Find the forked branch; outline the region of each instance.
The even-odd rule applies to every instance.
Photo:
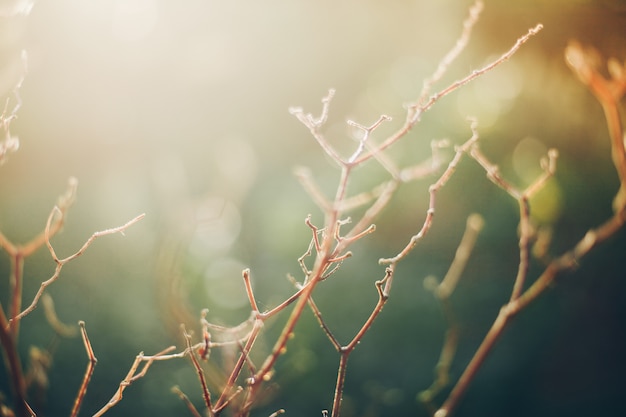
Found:
[[[471,155],[486,168],[489,178],[520,202],[520,265],[511,298],[502,308],[480,346],[448,397],[436,413],[434,417],[447,417],[454,411],[471,382],[496,343],[513,317],[523,310],[541,295],[554,281],[560,274],[576,267],[582,258],[598,245],[614,235],[623,228],[626,218],[626,155],[624,149],[624,137],[619,108],[619,101],[626,91],[626,72],[623,65],[614,60],[609,64],[612,80],[607,80],[598,73],[592,59],[578,44],[572,43],[566,51],[566,60],[581,80],[599,100],[605,112],[611,142],[613,159],[620,182],[620,187],[614,200],[614,215],[596,228],[589,230],[581,240],[570,250],[551,261],[541,275],[524,291],[522,286],[528,271],[527,241],[528,237],[530,208],[528,202],[528,197],[542,187],[550,176],[554,174],[555,163],[557,155],[556,151],[549,152],[547,161],[543,163],[544,174],[533,184],[523,192],[515,189],[497,175],[497,171],[479,152]]]
[[[139,215],[121,226],[93,233],[77,251],[63,259],[58,257],[50,241],[51,235],[51,228],[56,214],[60,214],[61,210],[56,206],[48,218],[45,230],[45,243],[48,248],[51,255],[56,264],[55,272],[51,277],[41,283],[39,288],[29,306],[10,320],[11,324],[18,322],[24,317],[33,311],[37,305],[46,288],[57,280],[64,265],[83,254],[86,249],[98,238],[107,235],[119,233],[123,234],[131,226],[145,217],[145,214]]]

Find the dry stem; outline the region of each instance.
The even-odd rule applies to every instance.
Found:
[[[543,163],[544,174],[521,194],[498,176],[497,171],[479,152],[471,155],[486,168],[489,178],[518,200],[520,207],[520,260],[518,273],[510,300],[501,309],[492,326],[477,351],[441,408],[435,413],[435,417],[447,417],[452,413],[493,347],[502,334],[512,318],[540,296],[560,274],[576,267],[582,258],[598,245],[614,235],[622,228],[626,220],[626,153],[624,147],[624,134],[619,112],[619,102],[626,91],[626,72],[623,65],[610,60],[612,80],[606,80],[595,68],[592,58],[576,43],[572,43],[566,50],[566,59],[573,70],[600,102],[605,112],[612,148],[613,161],[620,180],[620,187],[614,200],[614,215],[597,228],[589,230],[581,240],[570,250],[550,262],[544,271],[528,289],[523,292],[523,284],[528,271],[528,253],[529,214],[528,197],[542,186],[549,177],[553,175],[557,155],[555,150],[548,153],[549,160]]]
[[[440,283],[436,284],[434,277],[427,277],[424,283],[427,288],[432,290],[435,295],[440,301],[448,324],[448,328],[445,335],[444,342],[438,362],[435,367],[435,379],[429,388],[421,392],[418,397],[428,408],[433,408],[433,398],[449,383],[449,370],[458,345],[459,335],[459,325],[457,321],[449,299],[457,284],[464,270],[470,255],[475,246],[477,238],[484,224],[483,218],[478,214],[472,214],[467,219],[465,231],[448,271]]]
[[[55,251],[50,241],[51,235],[51,227],[54,215],[62,213],[59,208],[55,206],[48,219],[45,230],[45,242],[53,259],[57,265],[54,273],[50,278],[42,282],[30,305],[21,312],[13,317],[10,321],[10,325],[15,325],[24,317],[35,309],[46,287],[50,285],[57,280],[64,265],[83,254],[86,249],[98,238],[105,235],[119,233],[123,234],[128,228],[142,219],[146,214],[140,215],[121,226],[96,232],[91,235],[79,250],[65,258],[61,259],[57,256]]]
[[[80,320],[79,325],[82,338],[89,361],[80,387],[71,412],[70,417],[76,417],[80,409],[83,400],[86,394],[88,385],[94,372],[97,361],[92,347],[86,331],[85,322]]]
[[[153,356],[144,356],[143,352],[141,352],[137,355],[126,376],[120,383],[117,391],[116,392],[106,405],[93,415],[93,417],[97,417],[101,416],[122,400],[124,390],[134,382],[139,379],[145,376],[148,370],[155,360],[158,360],[163,357],[168,353],[175,349],[175,346],[171,346]],[[137,371],[142,362],[145,362],[139,373]]]

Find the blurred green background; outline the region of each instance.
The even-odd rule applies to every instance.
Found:
[[[370,124],[382,113],[395,117],[377,133],[377,139],[402,124],[404,103],[414,99],[442,56],[454,45],[470,1],[199,1],[129,0],[125,1],[61,0],[35,3],[30,14],[0,18],[0,89],[6,97],[22,72],[21,49],[28,51],[28,70],[21,92],[23,105],[11,131],[21,138],[21,147],[0,170],[0,230],[14,242],[24,242],[43,229],[49,211],[72,175],[79,180],[78,198],[64,230],[53,241],[60,256],[72,253],[95,231],[116,226],[145,211],[147,217],[125,234],[98,239],[85,255],[65,267],[59,282],[50,288],[60,319],[70,324],[84,319],[99,361],[81,415],[91,415],[108,401],[139,351],[152,354],[171,344],[182,346],[175,324],[175,288],[183,288],[184,307],[197,318],[201,308],[210,308],[209,320],[233,326],[249,316],[240,270],[249,266],[261,309],[273,307],[294,291],[285,274],[301,275],[296,260],[306,249],[311,235],[303,221],[308,213],[319,226],[322,216],[291,173],[296,165],[310,167],[323,190],[331,196],[339,174],[287,107],[300,106],[316,115],[328,88],[337,88],[326,131],[341,150],[354,146],[345,119]],[[427,159],[431,139],[447,138],[458,144],[470,137],[467,116],[478,118],[482,149],[514,184],[526,185],[538,174],[538,161],[552,146],[560,151],[557,176],[533,203],[536,222],[555,227],[551,251],[560,254],[611,214],[611,201],[617,186],[602,109],[566,67],[562,52],[571,38],[596,47],[604,57],[626,58],[626,5],[623,1],[539,0],[516,2],[485,0],[485,8],[468,47],[439,86],[444,86],[495,58],[540,21],[545,28],[508,62],[439,102],[391,153],[403,166]],[[477,164],[466,159],[438,197],[436,218],[430,234],[399,268],[388,305],[350,359],[343,406],[344,416],[428,415],[415,396],[430,385],[446,327],[439,303],[421,284],[426,276],[443,277],[452,259],[469,213],[479,212],[487,223],[452,302],[462,324],[461,343],[451,373],[457,378],[510,293],[517,266],[517,207],[513,200],[487,181]],[[626,365],[626,288],[624,266],[625,234],[621,233],[584,260],[582,264],[514,321],[476,378],[458,410],[458,416],[559,416],[622,415]],[[349,342],[376,303],[375,281],[385,273],[376,260],[396,253],[423,223],[431,177],[404,187],[377,223],[377,231],[354,247],[355,256],[319,288],[316,300],[340,341]],[[331,407],[338,357],[309,313],[304,316],[286,355],[280,359],[271,393],[254,415],[265,416],[282,407],[289,416],[314,416]],[[187,359],[157,364],[125,393],[125,399],[107,415],[188,415],[184,406],[169,389],[179,384],[199,408],[202,403],[196,376]],[[87,360],[81,340],[63,339],[57,346],[40,415],[68,415]],[[23,321],[20,345],[25,357],[30,346],[48,347],[54,336],[38,309]],[[25,300],[29,302],[41,281],[51,276],[54,266],[44,249],[25,263]],[[359,169],[350,189],[354,194],[386,178],[373,163]],[[268,352],[286,316],[270,321],[257,345],[257,358]],[[30,6],[27,1],[2,2],[2,15]],[[8,257],[0,255],[0,273],[8,277]],[[0,298],[6,307],[8,283],[0,281]],[[541,271],[538,264],[531,266],[531,280]],[[0,389],[7,394],[7,380],[0,378]],[[181,282],[172,284],[177,265]]]

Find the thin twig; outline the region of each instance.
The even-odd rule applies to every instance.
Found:
[[[263,323],[259,318],[254,323],[252,330],[240,355],[224,387],[220,396],[214,406],[216,410],[220,410],[225,402],[229,401],[230,394],[233,387],[243,368],[243,366],[247,361],[247,356],[254,344],[262,327]]]
[[[290,113],[298,118],[299,121],[307,127],[325,153],[338,164],[342,166],[342,159],[339,155],[320,132],[320,128],[326,123],[328,116],[330,103],[335,94],[335,90],[330,89],[326,97],[322,98],[322,110],[320,116],[316,119],[311,113],[305,114],[301,108],[297,107],[293,107],[289,109]]]
[[[380,280],[376,281],[375,285],[379,296],[378,301],[372,312],[366,321],[353,338],[348,344],[339,348],[340,358],[340,364],[339,364],[331,417],[339,417],[341,402],[342,402],[348,358],[357,345],[362,339],[365,334],[371,327],[375,320],[381,312],[389,296],[388,292],[382,287],[386,282],[391,279],[393,271],[391,268],[387,268],[384,277]]]
[[[214,416],[213,415],[213,407],[211,401],[211,395],[207,385],[206,379],[203,371],[196,357],[195,352],[192,348],[191,341],[191,336],[185,329],[184,325],[181,325],[182,330],[186,343],[190,358],[199,380],[202,390],[203,398],[210,417]]]
[[[624,149],[623,130],[619,113],[619,100],[626,91],[626,71],[612,69],[613,80],[608,81],[601,76],[591,64],[591,60],[577,44],[571,44],[565,52],[568,63],[584,84],[588,86],[602,105],[606,116],[612,148],[613,161],[620,180],[620,188],[614,200],[614,215],[598,227],[588,231],[582,239],[570,250],[550,262],[544,271],[532,285],[518,297],[513,297],[500,311],[488,333],[448,397],[439,410],[435,413],[435,417],[448,417],[457,406],[484,361],[512,318],[538,298],[552,284],[559,274],[575,268],[583,257],[600,244],[614,235],[623,228],[626,218],[626,166],[626,155]],[[544,168],[547,176],[552,170],[547,163],[548,168]],[[615,77],[620,74],[624,79]]]
[[[313,298],[311,296],[308,301],[309,302],[309,306],[320,326],[335,349],[339,352],[341,352],[341,345],[330,329],[330,328],[323,318],[321,312],[317,306]]]
[[[105,235],[120,233],[124,234],[125,230],[142,219],[146,214],[140,215],[121,226],[93,233],[91,237],[87,240],[79,250],[63,259],[58,258],[50,241],[52,219],[59,210],[56,206],[49,216],[45,231],[46,244],[53,259],[57,264],[53,275],[48,279],[42,282],[30,305],[10,320],[11,324],[16,323],[35,309],[46,288],[58,279],[62,268],[65,264],[82,255],[87,248],[98,238]]]
[[[466,266],[470,255],[475,246],[476,240],[484,224],[483,218],[477,214],[472,214],[467,219],[465,231],[448,271],[441,282],[431,288],[436,296],[441,302],[448,326],[440,356],[435,368],[435,379],[429,388],[419,393],[418,398],[431,409],[433,398],[449,383],[449,370],[458,345],[460,327],[449,300]],[[425,286],[429,286],[430,277],[425,280]]]
[[[93,417],[100,417],[122,400],[124,390],[134,382],[139,379],[145,376],[148,370],[155,360],[162,357],[176,348],[171,346],[153,356],[144,356],[143,352],[141,352],[137,355],[126,376],[120,383],[116,392],[106,405],[93,415]],[[136,372],[142,362],[145,362],[143,367],[140,372]]]
[[[527,34],[519,38],[515,44],[507,51],[497,59],[484,67],[474,71],[465,77],[452,83],[447,87],[432,95],[427,101],[423,102],[419,101],[409,107],[409,111],[405,123],[399,130],[384,141],[376,148],[376,153],[388,148],[409,132],[420,119],[421,115],[432,107],[440,99],[461,87],[495,68],[512,57],[522,45],[539,32],[543,27],[540,23],[533,28],[529,29]],[[369,152],[364,154],[354,162],[358,164],[373,157],[373,153]]]
[[[449,298],[454,290],[467,264],[470,255],[475,245],[478,236],[484,225],[484,219],[478,214],[474,213],[467,217],[466,228],[458,247],[453,260],[446,274],[441,282],[436,289],[435,294],[441,300]]]
[[[87,391],[88,386],[95,369],[97,362],[92,346],[87,334],[84,320],[78,322],[82,338],[88,358],[88,362],[82,382],[74,402],[70,416],[71,417],[76,417],[79,411]]]
[[[14,320],[19,314],[22,308],[22,297],[23,263],[25,259],[46,243],[46,236],[52,236],[58,232],[62,227],[66,218],[67,212],[75,200],[78,181],[72,177],[68,180],[68,187],[63,195],[58,198],[57,206],[52,210],[58,214],[54,220],[49,219],[45,230],[30,241],[24,245],[17,246],[12,244],[10,254],[12,263],[11,267],[10,290],[12,295],[10,309],[10,315],[11,319],[9,323],[13,337],[17,339],[19,332],[19,320]]]
[[[441,188],[446,184],[456,170],[459,163],[464,154],[471,149],[479,137],[476,128],[476,122],[472,120],[471,127],[473,136],[462,145],[456,149],[456,153],[446,169],[435,183],[429,187],[429,207],[426,213],[426,217],[419,232],[411,237],[407,245],[395,256],[391,258],[384,258],[379,260],[379,264],[395,264],[407,256],[417,244],[430,230],[435,212],[436,202],[436,195]]]
[[[251,282],[250,275],[250,269],[244,269],[242,274],[244,281],[246,291],[253,313],[259,313],[259,311],[254,295]]]
[[[190,400],[187,395],[182,392],[178,386],[175,386],[171,388],[171,391],[179,397],[185,404],[192,415],[194,417],[203,417]]]
[[[59,336],[68,337],[73,337],[77,334],[77,330],[75,326],[68,325],[60,321],[56,313],[53,299],[48,293],[44,293],[41,300],[44,308],[44,313],[47,321],[53,329]]]
[[[15,406],[15,415],[19,417],[27,417],[30,415],[28,411],[29,409],[26,399],[26,385],[21,362],[14,337],[10,331],[9,323],[2,308],[0,308],[0,344],[2,348],[4,358],[10,380],[10,384]]]
[[[626,210],[622,210],[614,215],[602,225],[587,232],[584,238],[577,243],[574,248],[552,261],[536,281],[518,298],[505,305],[500,311],[489,331],[448,397],[439,410],[435,413],[435,417],[448,417],[458,405],[463,395],[495,344],[501,336],[511,319],[541,295],[552,283],[559,274],[574,268],[579,264],[580,259],[586,255],[594,248],[619,231],[626,221]]]
[[[341,225],[337,222],[346,206],[348,181],[354,167],[379,154],[406,134],[417,122],[421,114],[442,97],[483,74],[510,58],[524,42],[542,28],[540,24],[518,40],[515,45],[498,59],[480,70],[475,71],[425,100],[429,88],[429,81],[425,85],[423,99],[408,108],[405,123],[399,130],[377,146],[368,146],[369,129],[364,129],[364,135],[357,148],[350,158],[345,160],[333,149],[320,131],[320,127],[327,119],[329,102],[332,94],[323,100],[322,115],[317,119],[299,109],[290,110],[310,131],[326,154],[340,166],[341,172],[334,198],[328,209],[324,210],[325,218],[322,239],[318,241],[317,228],[311,227],[310,218],[307,223],[313,230],[313,240],[307,252],[299,260],[306,277],[296,304],[270,354],[250,382],[248,396],[241,413],[247,415],[263,381],[268,377],[279,356],[283,353],[306,304],[311,304],[311,296],[317,284],[328,275],[329,268],[333,261],[341,258],[352,241],[348,237],[361,237],[364,230],[371,226],[372,220],[386,205],[402,179],[395,168],[390,170],[393,178],[378,195],[375,202],[345,237],[340,239],[338,230]],[[405,248],[394,258],[380,260],[388,265],[385,279],[376,283],[380,295],[379,304],[352,342],[345,348],[352,349],[371,325],[388,296],[397,262],[405,257],[430,228],[434,212],[436,191],[448,181],[462,156],[477,139],[477,134],[473,123],[472,127],[473,137],[460,147],[452,161],[437,182],[430,187],[430,203],[426,219],[419,233],[413,236]],[[471,10],[459,42],[444,59],[433,76],[431,83],[439,79],[453,60],[463,48],[469,37],[469,33],[477,18],[482,3],[477,3]],[[339,412],[348,355],[342,349],[333,412],[337,416]],[[321,192],[307,180],[305,186],[319,206],[326,207],[326,200],[321,196]],[[311,254],[314,246],[316,250],[315,262],[311,270],[304,264],[304,258]],[[385,118],[382,117],[373,127],[377,127]],[[389,165],[383,162],[384,168]]]

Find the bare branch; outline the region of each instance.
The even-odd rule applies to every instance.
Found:
[[[204,373],[195,355],[195,352],[192,347],[191,342],[191,336],[185,329],[184,325],[181,325],[181,327],[186,343],[190,358],[199,380],[202,390],[203,397],[206,406],[209,413],[209,416],[213,416],[213,409],[211,401],[211,395],[209,391]]]
[[[100,417],[122,400],[124,390],[134,382],[140,378],[144,377],[150,367],[154,361],[165,356],[170,351],[174,350],[173,345],[153,356],[146,357],[142,352],[137,355],[126,376],[120,383],[117,391],[116,392],[106,405],[93,415],[93,417]],[[143,367],[140,372],[136,372],[142,362],[145,362]]]
[[[474,4],[469,10],[468,16],[463,23],[463,30],[455,45],[444,57],[440,62],[434,74],[429,78],[424,81],[422,91],[416,104],[410,106],[416,108],[422,105],[427,99],[434,84],[439,81],[447,71],[450,66],[466,47],[470,39],[472,30],[477,21],[484,6],[482,1],[478,0]]]
[[[78,180],[72,176],[68,181],[68,185],[65,193],[60,196],[57,201],[57,205],[53,208],[50,214],[44,231],[30,241],[21,248],[21,250],[25,257],[29,256],[50,240],[58,232],[62,229],[69,209],[73,204],[75,202],[78,184]]]
[[[624,130],[619,109],[620,101],[626,93],[626,70],[617,60],[611,59],[608,64],[609,72],[612,78],[608,81],[595,67],[595,62],[591,57],[592,51],[586,51],[576,42],[571,42],[566,49],[566,61],[573,71],[594,95],[601,105],[605,114],[610,138],[613,162],[617,171],[620,181],[620,187],[613,204],[615,213],[621,211],[626,203],[626,150],[624,142]]]
[[[429,388],[419,393],[418,398],[431,409],[434,398],[449,382],[449,370],[458,345],[460,327],[451,306],[449,299],[457,284],[465,268],[470,255],[474,248],[478,235],[484,224],[483,218],[477,214],[472,214],[467,219],[465,232],[458,247],[453,260],[444,278],[441,283],[432,285],[434,277],[425,278],[424,286],[434,291],[435,296],[441,301],[448,326],[440,356],[435,368],[435,379]]]
[[[436,294],[439,299],[448,299],[456,287],[461,275],[465,268],[476,242],[478,236],[484,225],[484,219],[478,214],[474,213],[468,217],[466,224],[466,228],[453,260],[444,278],[438,286],[436,290]]]
[[[558,156],[558,151],[555,149],[549,149],[547,158],[541,159],[541,166],[544,172],[543,175],[539,177],[530,185],[523,191],[523,195],[529,198],[542,188],[549,179],[553,177],[556,171],[556,163]]]
[[[392,278],[393,272],[392,268],[387,268],[384,277],[380,280],[376,281],[375,284],[379,297],[378,301],[372,312],[366,321],[348,345],[343,346],[339,348],[340,359],[333,403],[332,417],[338,417],[340,412],[340,407],[342,400],[346,374],[347,370],[347,361],[349,356],[366,333],[371,327],[373,323],[381,311],[388,298],[388,294],[382,286]],[[328,331],[330,341],[336,341]]]
[[[348,119],[347,123],[348,125],[357,128],[363,132],[362,136],[359,140],[359,144],[357,148],[352,155],[348,159],[345,163],[349,164],[353,164],[355,160],[359,157],[366,147],[371,133],[385,121],[390,121],[393,119],[386,115],[381,115],[378,120],[369,126],[364,126]]]
[[[180,389],[178,386],[171,387],[171,391],[179,397],[185,404],[192,415],[194,417],[202,417],[202,416],[189,399]]]
[[[55,311],[54,302],[52,298],[48,293],[44,293],[41,300],[44,308],[44,313],[48,322],[53,329],[59,336],[68,337],[73,337],[76,335],[77,331],[76,327],[68,325],[60,321]]]
[[[298,120],[302,123],[309,129],[311,133],[325,153],[341,166],[342,164],[342,160],[340,156],[328,142],[320,132],[320,128],[327,122],[330,103],[335,94],[335,90],[330,89],[327,96],[322,99],[322,110],[320,116],[316,119],[311,113],[305,114],[302,108],[296,107],[289,108],[290,113],[298,118]]]
[[[476,122],[472,120],[471,128],[473,133],[471,138],[467,140],[464,144],[457,148],[455,155],[446,169],[436,182],[429,187],[430,200],[429,201],[429,207],[427,211],[425,220],[419,232],[411,237],[407,245],[394,257],[381,259],[379,261],[380,264],[394,264],[406,257],[423,237],[427,234],[431,227],[435,211],[436,199],[436,194],[448,181],[456,169],[463,155],[474,146],[479,137],[476,128]]]
[[[375,149],[377,153],[389,147],[407,134],[420,119],[421,115],[435,104],[438,100],[495,68],[512,57],[522,45],[539,32],[543,27],[540,23],[538,25],[530,29],[527,34],[519,38],[514,45],[497,59],[480,69],[472,71],[472,73],[434,94],[426,101],[418,101],[408,107],[407,118],[404,124],[399,130],[384,141]],[[358,164],[372,157],[373,153],[369,152],[364,154],[353,163]],[[443,69],[447,68],[446,64]]]
[[[77,416],[87,391],[88,386],[95,369],[97,362],[92,346],[87,334],[84,320],[78,322],[82,338],[89,361],[79,390],[74,402],[70,417],[75,417]]]
[[[248,297],[253,313],[259,313],[259,311],[253,292],[250,277],[250,269],[245,269],[242,273],[246,290],[246,293]]]
[[[49,216],[45,231],[46,244],[54,261],[57,263],[54,274],[48,279],[42,282],[30,305],[19,314],[12,318],[9,322],[18,322],[24,317],[32,312],[36,307],[46,288],[57,280],[64,265],[74,259],[83,254],[86,249],[99,237],[111,234],[119,233],[123,234],[125,230],[142,219],[146,214],[140,215],[121,226],[94,233],[83,245],[77,252],[63,259],[59,259],[50,241],[51,227],[54,215],[60,211],[56,206]]]

